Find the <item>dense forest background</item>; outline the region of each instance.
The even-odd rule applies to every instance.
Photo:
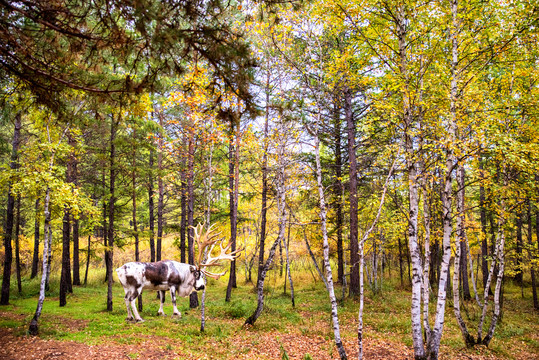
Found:
[[[105,268],[108,311],[124,305],[113,297],[113,269],[128,261],[157,261],[171,258],[171,245],[179,261],[193,263],[196,250],[192,226],[216,224],[234,248],[244,247],[241,258],[230,264],[226,300],[232,299],[240,277],[257,289],[258,308],[245,322],[253,325],[262,312],[265,274],[284,269],[294,297],[294,271],[312,271],[314,281],[324,281],[331,305],[332,331],[340,358],[346,358],[339,329],[337,297],[350,297],[359,308],[358,341],[361,359],[365,288],[375,297],[391,279],[411,297],[410,330],[415,358],[438,358],[445,317],[455,316],[464,345],[490,345],[503,312],[504,287],[519,286],[526,307],[539,309],[536,279],[539,261],[539,88],[538,7],[534,1],[370,1],[248,2],[194,1],[62,1],[4,1],[0,6],[0,99],[1,103],[0,164],[3,274],[1,304],[6,306],[28,278],[42,278],[38,307],[29,331],[35,334],[50,276],[59,275],[58,305],[65,306],[75,286],[86,285],[89,271]],[[191,307],[199,306],[199,295],[191,295]]]

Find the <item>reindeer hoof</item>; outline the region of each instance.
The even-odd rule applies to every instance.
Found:
[[[181,318],[181,313],[174,313],[173,316],[178,316],[176,317]]]
[[[127,317],[125,320],[128,322],[133,322],[134,320],[134,318],[132,317]]]
[[[164,313],[158,313],[158,316],[162,316],[165,317],[168,316]]]
[[[141,323],[145,322],[145,320],[141,318],[137,319],[136,320],[137,323]]]

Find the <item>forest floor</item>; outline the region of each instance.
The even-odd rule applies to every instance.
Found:
[[[231,303],[224,302],[227,279],[210,280],[206,297],[206,332],[200,333],[200,309],[189,310],[188,299],[178,299],[182,318],[171,317],[172,309],[168,294],[164,309],[169,316],[157,317],[159,302],[153,292],[144,292],[144,308],[141,314],[145,322],[136,324],[125,321],[126,313],[121,286],[116,282],[113,291],[114,311],[106,312],[106,289],[102,270],[92,272],[88,286],[74,287],[74,293],[68,296],[68,305],[62,308],[58,307],[57,278],[51,278],[51,293],[47,294],[40,323],[40,334],[36,337],[28,336],[26,332],[37,303],[37,280],[27,280],[23,285],[24,292],[18,296],[14,287],[11,305],[0,308],[0,359],[251,359],[337,359],[338,354],[333,341],[329,302],[323,284],[315,281],[308,271],[297,271],[294,277],[296,307],[292,307],[290,300],[290,289],[284,294],[284,285],[278,271],[271,271],[266,283],[266,303],[263,313],[254,326],[246,328],[243,323],[256,307],[256,292],[252,283],[244,283],[242,275],[238,281],[238,288],[233,290]],[[453,315],[450,302],[446,307],[446,322],[440,355],[440,359],[539,359],[539,314],[531,308],[531,299],[520,297],[520,289],[506,286],[504,314],[489,348],[482,346],[466,350]],[[366,292],[364,344],[365,359],[413,359],[410,324],[410,292],[386,281],[381,292],[375,295],[370,291]],[[357,358],[357,300],[346,299],[338,308],[343,340],[349,358]],[[471,331],[476,332],[477,312],[471,302],[466,304],[466,319]]]

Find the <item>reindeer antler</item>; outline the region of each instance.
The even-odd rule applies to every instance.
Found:
[[[232,261],[238,257],[243,249],[242,247],[234,251],[227,253],[233,244],[229,243],[224,249],[222,243],[224,241],[224,237],[216,239],[221,233],[213,234],[213,225],[209,227],[207,231],[203,234],[203,227],[200,223],[195,229],[195,236],[198,246],[198,257],[197,268],[201,270],[206,276],[216,279],[224,275],[226,271],[219,273],[213,273],[201,268],[221,265],[220,261],[223,260]],[[212,252],[216,243],[219,243],[220,249],[220,253],[217,257],[212,257]],[[203,263],[204,250],[209,246],[211,246],[208,252],[208,259]]]

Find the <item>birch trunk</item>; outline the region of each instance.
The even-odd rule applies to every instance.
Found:
[[[438,287],[438,296],[435,319],[433,329],[427,345],[427,355],[429,359],[437,359],[443,330],[445,315],[445,307],[449,277],[449,270],[451,254],[452,212],[452,173],[456,164],[456,159],[452,150],[449,146],[446,150],[446,166],[444,184],[441,195],[442,206],[443,236],[443,240],[442,244],[443,252]],[[457,0],[451,0],[452,25],[450,33],[452,46],[450,97],[450,111],[451,117],[449,121],[449,137],[456,140],[457,103],[458,89],[457,75],[458,55],[458,39],[457,37],[459,25],[457,15],[457,8],[458,4]]]
[[[417,169],[417,162],[413,144],[414,140],[412,135],[408,131],[405,135],[406,163],[408,175],[409,204],[408,227],[407,231],[412,272],[411,280],[412,288],[411,315],[413,345],[415,358],[422,359],[425,357],[425,350],[422,332],[421,309],[422,277],[422,272],[421,256],[418,243],[418,218],[419,206],[418,183],[419,175]],[[407,39],[406,16],[404,6],[401,6],[398,10],[397,32],[398,40],[398,51],[400,60],[399,67],[399,71],[404,78],[403,99],[403,120],[410,132],[413,128],[413,116],[409,96],[409,90],[408,65],[406,51]]]
[[[43,265],[38,302],[35,314],[30,323],[28,331],[30,335],[38,335],[39,331],[38,321],[41,314],[45,296],[47,277],[49,270],[50,264],[48,260],[49,256],[48,256],[52,240],[52,233],[50,224],[51,216],[49,208],[50,200],[50,189],[48,186],[47,188],[44,201],[44,215],[45,219],[44,232],[43,264]]]

